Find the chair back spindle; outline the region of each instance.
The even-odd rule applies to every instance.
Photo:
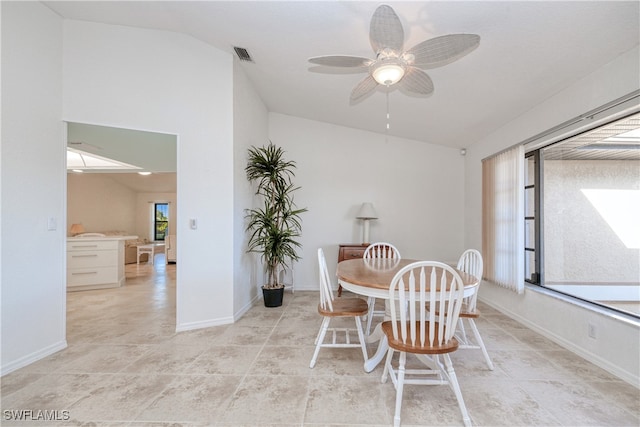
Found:
[[[363,257],[366,260],[377,263],[386,263],[386,260],[390,259],[398,262],[401,258],[400,252],[393,244],[385,242],[377,242],[368,246],[365,250]],[[373,316],[384,317],[384,311],[375,311],[375,297],[368,297],[369,311],[367,317],[366,333],[368,336],[371,332]]]
[[[463,271],[476,277],[479,279],[482,279],[483,271],[483,261],[480,252],[474,249],[467,249],[461,256],[459,260],[457,265],[457,269]]]
[[[456,351],[459,347],[459,342],[454,336],[460,314],[465,291],[462,279],[457,270],[446,264],[434,261],[418,261],[405,266],[396,273],[391,282],[389,290],[390,312],[391,320],[383,322],[381,326],[389,345],[382,382],[390,376],[396,389],[396,403],[394,419],[394,425],[399,427],[404,384],[425,385],[449,384],[456,396],[465,426],[471,426],[471,421],[466,408],[449,353]],[[415,354],[427,365],[425,369],[406,368],[407,354]],[[395,351],[401,353],[396,360],[393,356]]]
[[[394,338],[412,346],[425,346],[428,337],[428,346],[433,348],[447,343],[455,335],[455,326],[460,312],[464,290],[463,282],[458,273],[451,267],[443,263],[428,261],[420,261],[409,265],[400,270],[393,279],[389,290],[390,301],[398,300],[397,304],[390,304],[390,311]],[[427,307],[438,307],[434,310],[428,310]]]
[[[333,301],[334,299],[327,267],[326,264],[326,260],[322,248],[318,248],[318,253],[319,276],[320,292],[320,302],[321,306],[324,310],[333,311]]]
[[[481,281],[483,273],[483,260],[479,251],[474,249],[468,249],[461,255],[456,268],[477,278]],[[477,288],[471,297],[466,298],[466,310],[471,312],[475,311],[477,302]]]
[[[395,258],[399,259],[401,258],[399,250],[393,245],[389,243],[383,242],[377,242],[368,246],[365,251],[363,257],[365,259],[376,259],[385,258],[383,259]]]

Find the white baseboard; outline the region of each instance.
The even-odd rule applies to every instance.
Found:
[[[239,310],[239,311],[234,314],[234,322],[238,321],[241,317],[249,311],[253,306],[259,302],[261,296],[260,295],[256,295],[253,299]]]
[[[205,321],[191,322],[176,325],[176,332],[182,332],[192,330],[200,329],[215,326],[220,326],[234,323],[234,319],[231,317],[227,317],[229,318],[224,318],[208,320]]]
[[[601,368],[616,376],[639,389],[640,387],[640,378],[627,371],[596,354],[589,351],[562,337],[547,329],[543,328],[518,314],[502,306],[494,304],[490,300],[480,299],[483,302],[515,320],[559,345]]]
[[[2,365],[0,372],[0,376],[3,376],[28,365],[66,348],[67,344],[66,339],[58,342],[11,362],[5,365]]]

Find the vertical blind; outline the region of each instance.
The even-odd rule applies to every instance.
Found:
[[[483,176],[482,187],[482,221],[483,225],[482,229],[483,253],[485,266],[484,279],[519,293],[524,292],[524,145],[519,145],[483,160],[482,169]]]

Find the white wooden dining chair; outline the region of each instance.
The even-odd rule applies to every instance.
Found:
[[[368,246],[365,251],[363,257],[365,259],[379,259],[383,258],[388,259],[402,259],[399,250],[394,245],[384,242],[376,242]],[[385,311],[381,310],[376,311],[375,308],[376,299],[373,297],[368,297],[368,304],[369,308],[367,316],[367,323],[365,331],[366,335],[370,335],[373,317],[384,317]]]
[[[361,321],[361,317],[367,314],[368,308],[367,302],[360,298],[352,298],[342,297],[334,299],[323,250],[319,247],[318,255],[320,294],[320,302],[318,305],[318,312],[323,318],[321,326],[315,340],[315,350],[310,365],[310,369],[315,366],[319,352],[321,347],[336,348],[361,348],[365,363],[368,358],[365,339]],[[332,319],[337,317],[354,317],[356,328],[329,328]],[[357,332],[358,342],[353,342],[351,336],[353,332]],[[325,339],[327,332],[331,332],[331,339],[325,343]],[[344,340],[338,340],[339,336],[344,336]]]
[[[403,390],[405,384],[424,385],[449,385],[456,396],[465,427],[471,423],[449,354],[458,349],[458,343],[454,336],[456,326],[464,295],[464,286],[461,277],[451,266],[433,261],[417,261],[406,266],[396,273],[389,287],[390,309],[391,319],[382,323],[382,330],[388,340],[389,348],[382,377],[384,383],[389,375],[396,389],[396,396],[394,426],[400,425]],[[426,367],[419,369],[405,369],[407,353],[414,354]],[[397,368],[393,364],[395,351],[399,352]],[[427,310],[427,306],[438,307],[438,310]]]
[[[480,334],[474,319],[480,317],[480,312],[476,307],[479,285],[474,288],[473,294],[465,297],[461,310],[457,330],[456,336],[459,342],[459,349],[481,349],[487,365],[490,370],[494,370],[494,366]],[[467,249],[461,256],[457,265],[458,270],[465,272],[478,278],[481,283],[483,272],[483,259],[481,253],[474,249]],[[475,338],[475,343],[471,341],[467,335],[464,324],[466,320]]]

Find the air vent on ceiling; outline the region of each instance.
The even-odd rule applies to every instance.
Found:
[[[252,62],[254,62],[249,53],[245,48],[237,47],[234,46],[234,50],[241,61]]]

